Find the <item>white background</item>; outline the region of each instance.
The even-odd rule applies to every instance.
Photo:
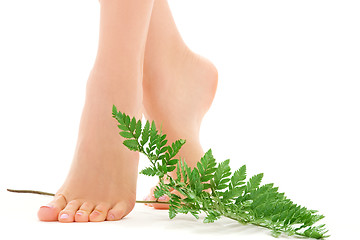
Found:
[[[170,4],[179,29],[190,48],[214,62],[219,72],[218,90],[212,107],[204,119],[201,131],[201,140],[205,150],[211,148],[219,161],[230,158],[233,170],[246,163],[249,175],[265,172],[264,183],[273,182],[295,202],[319,211],[327,217],[323,222],[327,224],[333,239],[343,239],[356,236],[359,196],[358,198],[360,147],[360,6],[358,1],[329,1],[305,0],[299,1],[171,0]],[[227,220],[208,225],[195,220],[190,216],[180,216],[170,222],[165,211],[154,211],[139,204],[126,219],[115,223],[77,224],[41,223],[36,218],[37,207],[49,201],[49,197],[6,193],[6,188],[33,189],[55,192],[65,178],[72,159],[84,97],[85,84],[96,53],[98,34],[99,6],[97,0],[14,0],[10,1],[0,0],[0,204],[0,236],[12,232],[14,239],[35,236],[39,239],[74,236],[87,238],[91,236],[115,238],[125,234],[158,240],[164,231],[167,238],[190,237],[260,239],[272,239],[268,232],[251,227],[245,227]],[[142,199],[156,180],[140,176],[138,183],[138,199]],[[146,165],[146,159],[141,158],[140,168]]]

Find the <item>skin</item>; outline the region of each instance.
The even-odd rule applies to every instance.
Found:
[[[167,0],[157,0],[154,4],[146,46],[144,65],[143,90],[143,111],[146,119],[154,120],[157,126],[161,126],[170,143],[180,139],[186,139],[186,143],[179,152],[179,156],[185,160],[189,166],[194,167],[204,154],[199,139],[199,134],[201,122],[203,117],[210,107],[216,92],[218,77],[217,69],[210,61],[196,54],[189,49],[184,42],[177,28],[168,4]],[[157,209],[161,209],[168,208],[168,205],[160,204],[148,204]],[[153,195],[153,187],[146,200],[152,201],[156,200]],[[168,197],[164,196],[158,201],[169,201]]]
[[[86,86],[86,97],[79,128],[78,139],[71,168],[64,183],[57,192],[51,202],[39,208],[38,217],[42,221],[79,222],[97,222],[107,220],[119,220],[128,214],[133,209],[136,198],[136,186],[139,154],[126,149],[122,144],[123,139],[119,136],[115,121],[111,116],[111,108],[114,103],[122,112],[140,119],[143,113],[146,118],[162,125],[171,142],[181,137],[188,141],[178,155],[185,158],[190,166],[194,166],[203,154],[199,139],[199,131],[202,118],[210,106],[216,90],[217,80],[217,69],[207,60],[190,51],[181,38],[171,14],[167,1],[163,0],[100,0],[100,27],[98,52]],[[150,193],[149,198],[154,197]]]

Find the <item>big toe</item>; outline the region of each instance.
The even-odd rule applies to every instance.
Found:
[[[151,205],[156,209],[169,209],[169,205],[164,203],[163,203],[155,203]],[[162,196],[157,199],[158,201],[159,202],[168,202],[170,200],[168,196],[166,195],[164,195]]]
[[[66,200],[64,196],[60,194],[56,196],[55,196],[53,200],[49,203],[46,205],[41,206],[38,211],[38,217],[40,221],[57,221],[58,219],[59,212],[66,206]]]
[[[145,201],[154,201],[163,202],[167,202],[169,201],[169,197],[166,195],[164,195],[160,197],[157,199],[155,198],[154,193],[155,187],[154,187],[150,190],[150,194],[145,198]],[[169,209],[169,205],[168,204],[158,203],[151,203],[147,204],[145,204],[156,209]]]
[[[154,197],[154,188],[152,188],[150,194],[146,197],[145,201],[151,201],[166,202],[164,203],[155,203],[149,204],[147,205],[153,207],[156,209],[169,209],[169,205],[168,203],[170,199],[167,195],[164,195],[160,197],[157,199]],[[176,195],[183,199],[186,197],[180,193],[176,190],[172,190],[171,193]]]

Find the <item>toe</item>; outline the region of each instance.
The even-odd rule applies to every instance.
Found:
[[[152,195],[148,195],[145,199],[145,201],[156,201],[155,197]],[[145,203],[146,206],[153,207],[153,204],[151,203]]]
[[[152,206],[156,209],[169,209],[169,204],[152,204]],[[160,202],[167,202],[171,199],[166,195],[164,195],[157,199]],[[180,193],[176,190],[172,190],[171,193],[176,195],[180,197],[181,198],[185,198],[185,196]]]
[[[110,207],[109,205],[104,203],[99,203],[101,204],[97,205],[90,215],[89,218],[90,221],[93,222],[100,222],[105,220],[107,216]]]
[[[61,222],[73,222],[75,217],[75,212],[78,210],[82,203],[80,201],[76,200],[71,200],[62,211],[61,210],[58,216],[58,220]]]
[[[169,209],[169,205],[167,204],[163,204],[159,203],[159,204],[156,203],[151,205],[156,209]],[[168,202],[170,200],[168,196],[166,195],[164,195],[160,197],[157,200],[160,202]]]
[[[56,196],[55,196],[53,200],[48,204],[40,207],[39,211],[38,212],[38,217],[40,221],[57,221],[58,219],[59,212],[66,206],[66,200],[64,196],[60,194]]]
[[[150,190],[150,191],[149,195],[145,198],[145,201],[156,201],[156,197],[155,199],[154,194],[155,187],[152,187]],[[148,207],[153,207],[153,204],[151,203],[147,203],[144,205],[150,206]]]
[[[144,197],[143,201],[153,201],[151,199],[151,195],[146,195],[148,196]],[[144,205],[152,207],[152,204],[148,203],[144,203]]]
[[[130,207],[124,202],[119,202],[112,208],[108,212],[106,220],[111,221],[116,221],[121,219],[124,217],[132,210],[133,207],[134,206]]]
[[[162,196],[157,199],[154,196],[154,192],[156,187],[152,187],[154,188],[151,188],[150,193],[147,197],[146,200],[149,201],[154,201],[165,202],[169,201],[169,197],[166,195]],[[169,209],[169,205],[168,204],[164,204],[150,203],[152,204],[147,204],[148,206],[153,207],[156,209]]]
[[[93,203],[89,202],[84,202],[76,213],[75,216],[75,221],[78,222],[88,222],[89,220],[89,216],[90,214],[93,210],[95,205]]]

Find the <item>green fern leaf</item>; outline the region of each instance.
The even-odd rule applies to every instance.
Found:
[[[175,170],[176,166],[168,166],[167,168],[167,172],[171,172]]]
[[[141,121],[139,120],[138,120],[135,127],[135,132],[134,137],[137,139],[139,139],[140,135],[141,135],[142,125]]]
[[[245,192],[247,193],[252,191],[259,187],[260,184],[263,177],[263,173],[262,173],[255,175],[249,179],[248,183],[247,181]]]
[[[146,121],[146,123],[141,133],[142,137],[141,135],[141,139],[140,143],[142,146],[146,146],[144,145],[149,141],[150,133],[150,125],[149,121]]]
[[[117,115],[118,112],[116,107],[114,104],[112,107],[112,114],[113,116]]]
[[[130,117],[124,113],[123,114],[124,117],[123,118],[125,125],[129,126],[130,124]]]
[[[118,127],[119,129],[124,131],[128,131],[130,129],[125,125],[118,125]]]
[[[167,165],[176,165],[177,164],[179,160],[177,159],[171,159],[173,160],[169,160],[167,163]]]
[[[126,139],[128,140],[124,140],[123,143],[128,149],[134,151],[138,151],[139,149],[139,145],[137,141],[133,139]]]
[[[183,161],[182,159],[181,164],[181,170],[184,183],[187,183],[188,181],[188,176],[192,175],[191,174],[191,169],[190,169],[184,159]]]
[[[130,130],[130,132],[134,132],[134,131],[136,127],[136,120],[134,116],[131,120],[129,128]]]
[[[208,210],[207,215],[204,219],[203,222],[206,223],[211,223],[217,220],[221,217],[221,214],[219,212],[215,211],[209,211]]]
[[[140,173],[149,176],[159,176],[159,183],[154,192],[154,196],[158,198],[164,195],[169,196],[169,217],[173,218],[179,213],[189,213],[198,218],[201,211],[207,213],[204,222],[213,222],[223,216],[236,220],[242,223],[250,223],[270,229],[275,237],[283,233],[290,235],[297,235],[319,239],[328,237],[324,224],[316,227],[315,223],[321,220],[324,216],[293,203],[292,201],[286,198],[284,193],[278,192],[278,188],[270,184],[260,185],[263,177],[262,173],[253,176],[246,182],[246,166],[244,165],[232,174],[229,164],[229,160],[217,164],[210,148],[192,170],[183,159],[177,156],[181,147],[185,144],[185,140],[178,140],[167,146],[166,135],[156,129],[155,122],[146,121],[145,126],[142,127],[141,121],[122,113],[113,105],[112,111],[113,117],[119,122],[120,135],[126,139],[122,143],[131,150],[144,153],[153,165],[144,169]],[[170,189],[176,189],[184,198],[171,194]],[[176,179],[167,173],[176,170]],[[203,190],[211,188],[211,193]],[[164,183],[165,176],[168,181]]]
[[[223,196],[223,200],[228,200],[236,198],[240,196],[241,196],[245,189],[245,186],[240,186],[242,187],[236,187],[231,189],[224,192]]]
[[[130,139],[134,138],[133,134],[129,132],[124,131],[119,133],[122,137],[129,139]]]
[[[215,172],[216,168],[215,169],[216,163],[216,161],[212,154],[212,150],[210,149],[209,149],[200,160],[197,164],[197,167],[199,171],[201,178],[200,177],[201,182],[206,182],[213,178],[213,173]]]
[[[177,140],[171,144],[171,147],[169,147],[168,151],[170,155],[170,158],[172,158],[176,156],[181,148],[185,143],[186,141],[181,139],[179,140]]]
[[[231,181],[232,187],[236,187],[245,183],[243,182],[246,178],[246,165],[244,165],[237,170],[236,170],[231,178]]]
[[[140,171],[140,175],[141,174],[149,176],[155,176],[157,173],[157,171],[151,167],[148,167],[144,168],[144,169]]]
[[[215,171],[214,176],[214,185],[215,189],[220,190],[227,188],[227,185],[225,184],[221,184],[221,181],[225,178],[229,176],[231,174],[230,170],[229,161],[230,161],[229,159],[222,162],[220,163]]]

